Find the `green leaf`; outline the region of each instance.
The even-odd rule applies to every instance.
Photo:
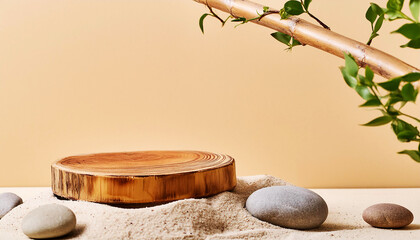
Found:
[[[388,15],[388,20],[392,21],[398,19],[403,19],[405,18],[404,14],[400,11],[394,10],[390,10],[386,11],[386,13],[387,17]]]
[[[372,6],[370,6],[365,14],[365,18],[373,25],[373,24],[375,21],[377,17],[377,14],[373,11]]]
[[[374,3],[370,3],[372,9],[376,14],[377,15],[382,15],[384,12],[381,7]]]
[[[395,119],[391,124],[393,130],[396,135],[397,135],[401,132],[405,130],[405,127],[407,123],[404,121],[399,119]]]
[[[390,94],[390,97],[388,102],[387,105],[389,104],[390,105],[395,104],[395,103],[404,101],[400,93],[396,94]]]
[[[397,77],[397,78],[392,79],[386,82],[378,83],[378,85],[382,87],[384,89],[390,91],[394,91],[398,89],[401,81],[401,79]]]
[[[199,26],[203,34],[204,34],[204,25],[203,27],[204,20],[208,15],[212,15],[210,14],[206,13],[202,15],[199,20]]]
[[[358,74],[359,82],[360,85],[366,86],[370,87],[373,86],[373,82],[368,80],[367,78],[366,80],[366,77],[360,74]]]
[[[416,39],[410,41],[406,44],[401,46],[399,46],[403,48],[407,47],[415,49],[420,49],[420,38]]]
[[[289,0],[291,1],[286,2],[284,6],[284,8],[287,13],[291,15],[299,15],[305,12],[305,11],[302,6],[301,2],[293,0]]]
[[[359,82],[360,85],[366,86],[370,86],[368,82],[366,82],[366,80],[365,76],[364,76],[360,74],[358,74],[358,77],[360,81]]]
[[[411,101],[415,102],[418,92],[418,91],[414,89],[414,86],[410,83],[406,83],[402,88],[401,93],[404,100],[405,101]]]
[[[371,93],[370,89],[368,87],[359,85],[355,88],[356,91],[363,99],[368,100],[375,98]]]
[[[376,23],[374,27],[374,31],[373,29],[374,32],[378,32],[380,29],[383,23],[384,19],[384,15],[381,15],[376,22]]]
[[[416,135],[419,135],[419,131],[418,131],[417,127],[415,127],[411,124],[404,121],[400,119],[395,119],[392,123],[391,125],[394,132],[397,136],[401,133],[406,131],[411,132]]]
[[[404,142],[410,142],[412,140],[416,139],[417,134],[415,133],[417,132],[411,131],[405,130],[407,131],[402,131],[399,133],[398,133],[397,137],[399,141]]]
[[[420,162],[420,152],[415,150],[405,150],[397,153],[402,154],[406,154],[410,156],[411,158],[417,162]]]
[[[308,8],[310,4],[312,1],[313,0],[304,0],[304,7],[307,11],[308,9]]]
[[[402,8],[404,1],[405,0],[388,0],[387,4],[387,8],[389,9],[396,10],[400,11]]]
[[[401,77],[402,81],[407,82],[414,82],[420,80],[420,72],[411,72],[413,73],[409,73]]]
[[[420,0],[410,0],[409,7],[412,14],[415,20],[419,21],[420,4]]]
[[[367,83],[369,83],[373,84],[374,73],[369,66],[366,66],[365,71],[365,79]]]
[[[348,73],[345,67],[340,67],[340,70],[345,81],[349,87],[354,88],[357,86],[357,79],[349,74]]]
[[[279,12],[280,17],[281,15],[281,19],[287,19],[290,15],[286,12],[284,8],[282,8]]]
[[[376,98],[372,99],[371,99],[365,102],[364,104],[358,106],[361,107],[369,107],[380,106],[381,104],[381,102]]]
[[[407,23],[409,24],[405,24],[398,29],[392,32],[393,33],[399,33],[406,37],[410,39],[415,39],[420,38],[420,23]]]
[[[356,77],[358,73],[359,68],[356,62],[353,57],[349,54],[346,54],[344,55],[345,59],[345,66],[346,70],[351,76]]]
[[[230,21],[232,22],[246,22],[246,18],[242,17],[238,17],[240,18],[236,18],[232,20]]]
[[[269,11],[269,7],[267,6],[263,6],[263,11],[264,13],[268,11]]]
[[[291,40],[291,36],[288,35],[280,32],[275,32],[270,35],[275,38],[277,40],[289,46],[290,40]]]
[[[369,122],[365,124],[362,125],[364,126],[379,126],[384,125],[392,121],[393,119],[392,117],[388,116],[383,116],[376,118]]]

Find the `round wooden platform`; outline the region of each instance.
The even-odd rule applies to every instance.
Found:
[[[104,203],[120,204],[129,203],[153,203],[164,202],[188,198],[204,197],[233,189],[236,185],[235,163],[233,158],[226,155],[195,151],[145,151],[139,152],[104,153],[68,157],[54,162],[51,167],[52,190],[54,194],[67,199],[81,200]]]

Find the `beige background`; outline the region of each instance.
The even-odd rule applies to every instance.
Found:
[[[420,187],[420,164],[395,152],[415,145],[399,144],[389,127],[369,128],[358,126],[379,114],[356,107],[363,101],[342,81],[338,68],[344,61],[309,47],[297,47],[290,53],[268,35],[271,30],[250,24],[233,29],[233,23],[222,29],[214,19],[206,19],[204,36],[198,28],[198,18],[206,11],[205,7],[190,0],[164,0],[146,1],[124,0],[91,0],[53,1],[6,0],[0,3],[0,186],[48,186],[50,179],[49,163],[66,156],[86,153],[163,149],[185,149],[204,150],[229,154],[237,158],[237,175],[271,174],[301,186],[312,187]],[[351,1],[316,0],[312,4],[312,11],[331,26],[333,30],[353,38],[366,42],[371,27],[363,17],[369,3],[363,0]],[[399,25],[387,24],[381,32],[382,37],[374,41],[375,46],[419,66],[419,52],[397,47],[405,42],[404,37],[387,34]],[[264,1],[270,5],[279,9],[285,1]],[[410,113],[419,116],[419,106],[411,106]]]

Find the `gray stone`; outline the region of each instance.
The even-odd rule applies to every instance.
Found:
[[[64,206],[57,204],[47,204],[49,205],[44,205],[37,208],[28,213],[24,218],[22,222],[22,230],[28,237],[32,238],[43,239],[48,238],[59,237],[69,233],[75,228],[76,224],[76,218],[74,213],[68,208]]]
[[[0,219],[3,217],[10,211],[17,206],[21,204],[22,204],[22,199],[14,193],[7,192],[5,193],[0,194]]]
[[[283,227],[297,229],[310,229],[318,227],[325,221],[328,215],[328,208],[324,199],[314,192],[304,188],[292,186],[274,186],[260,189],[250,195],[246,202],[246,209],[255,217],[261,220]]]
[[[408,225],[413,221],[414,217],[411,211],[404,207],[396,204],[386,203],[376,204],[371,206],[364,210],[362,217],[363,217],[364,221],[374,227],[383,228],[400,228],[404,227]]]

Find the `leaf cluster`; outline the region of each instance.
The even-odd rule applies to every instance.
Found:
[[[419,91],[414,87],[413,83],[420,81],[420,73],[414,72],[382,82],[377,83],[373,80],[375,75],[368,65],[365,69],[364,74],[360,73],[360,68],[354,58],[348,54],[344,54],[345,58],[345,66],[341,67],[340,69],[346,84],[357,92],[357,93],[365,102],[358,107],[378,109],[382,114],[362,126],[377,126],[390,125],[398,140],[402,142],[419,142],[419,147],[415,150],[404,150],[398,153],[407,155],[419,163],[420,161],[420,134],[418,128],[411,123],[402,119],[405,118],[420,124],[420,119],[401,112],[401,109],[409,102],[415,103]],[[365,15],[366,19],[370,22],[372,31],[367,44],[371,44],[372,40],[379,35],[378,33],[382,26],[385,20],[392,21],[399,19],[404,19],[410,21],[391,33],[398,33],[409,39],[409,42],[401,47],[420,48],[420,25],[419,20],[420,4],[420,0],[409,0],[409,6],[413,19],[402,12],[404,0],[388,0],[385,9],[374,3],[371,3]],[[280,11],[274,11],[269,9],[269,7],[263,7],[263,11],[261,14],[257,12],[258,17],[247,19],[243,17],[239,17],[229,16],[224,20],[220,17],[208,6],[210,13],[206,13],[201,16],[199,20],[200,29],[204,34],[204,20],[208,16],[215,18],[222,23],[222,27],[231,18],[231,22],[240,23],[236,26],[253,21],[259,21],[264,17],[271,14],[279,14],[282,19],[301,14],[306,13],[326,29],[330,28],[308,11],[312,0],[288,0]],[[270,35],[291,49],[295,46],[304,45],[291,36],[280,32],[275,32]]]
[[[290,0],[285,3],[283,8],[279,11],[275,11],[271,10],[266,6],[263,7],[263,12],[261,13],[257,12],[258,17],[253,18],[249,19],[242,17],[238,17],[230,16],[224,20],[217,15],[212,9],[211,7],[207,6],[211,13],[206,13],[201,16],[199,20],[199,27],[204,35],[204,21],[208,15],[219,20],[222,24],[223,27],[230,18],[234,18],[231,21],[239,24],[234,27],[247,23],[251,21],[260,21],[264,17],[271,14],[280,14],[281,19],[285,19],[291,16],[300,15],[306,13],[315,20],[326,29],[330,29],[329,27],[311,13],[309,11],[309,7],[312,1],[312,0]],[[286,34],[279,32],[275,32],[270,35],[280,42],[288,46],[287,50],[291,50],[294,46],[303,45],[298,40]]]
[[[402,117],[406,117],[419,123],[420,120],[407,114],[402,113],[401,109],[406,103],[411,102],[415,103],[418,94],[418,90],[412,84],[420,80],[420,73],[414,72],[383,82],[377,83],[373,81],[374,77],[374,72],[367,66],[363,75],[359,73],[360,69],[355,59],[349,54],[345,54],[345,66],[340,68],[343,77],[348,86],[354,89],[365,102],[358,107],[373,107],[381,112],[381,116],[374,119],[363,125],[372,127],[385,125],[390,123],[393,131],[400,142],[420,142],[420,134],[418,129],[410,123],[401,119]],[[402,154],[406,154],[416,161],[420,162],[420,143],[418,150],[405,150],[398,153]],[[380,96],[380,90],[386,94]]]
[[[420,0],[409,0],[409,8],[413,18],[410,18],[409,16],[402,12],[402,9],[404,4],[404,0],[388,0],[386,7],[382,8],[375,3],[371,3],[365,15],[366,19],[371,23],[372,32],[367,43],[369,46],[375,37],[379,36],[378,32],[382,26],[384,20],[393,21],[399,19],[408,20],[410,23],[405,24],[398,29],[392,32],[401,34],[409,39],[409,42],[400,47],[406,47],[418,49],[420,48],[420,25],[419,21],[420,5]]]
[[[368,41],[367,45],[370,45],[372,41],[375,37],[379,36],[378,32],[382,26],[385,16],[384,18],[384,13],[383,9],[376,4],[375,3],[371,3],[371,4],[367,11],[365,15],[366,19],[371,23],[371,28],[372,32]]]

